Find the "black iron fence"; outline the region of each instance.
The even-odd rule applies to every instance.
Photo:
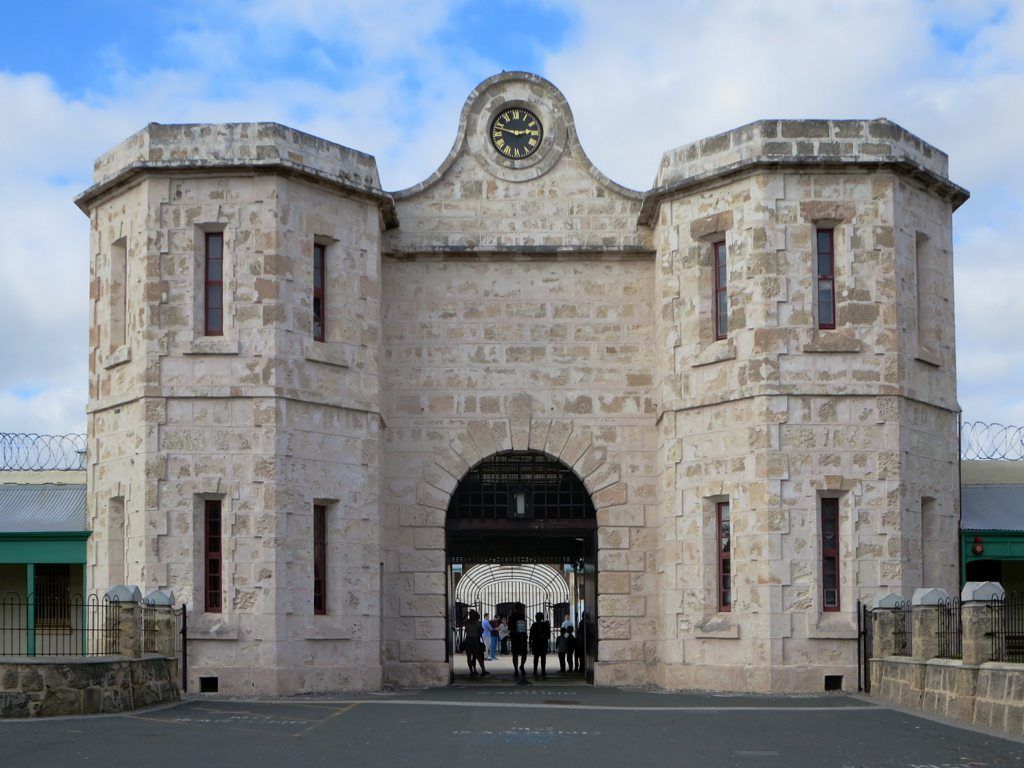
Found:
[[[958,598],[952,597],[941,601],[938,605],[937,630],[938,658],[955,659],[962,659],[962,637],[961,604]]]
[[[71,595],[60,597],[25,595],[11,592],[0,597],[0,656],[99,656],[112,655],[118,652],[120,631],[117,613],[117,604],[104,597]]]
[[[141,609],[142,617],[141,636],[143,653],[158,653],[160,649],[158,639],[158,628],[157,624],[160,619],[160,612],[156,607],[146,604]]]
[[[910,601],[903,601],[897,605],[894,615],[893,633],[894,643],[894,656],[911,656],[913,645],[913,607]]]
[[[1006,593],[1003,598],[994,598],[991,603],[993,609],[991,613],[992,619],[991,631],[992,647],[992,657],[994,661],[1013,662],[1024,662],[1024,593]]]

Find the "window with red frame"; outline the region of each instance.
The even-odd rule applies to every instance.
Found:
[[[207,613],[220,613],[222,609],[222,542],[221,533],[222,529],[221,506],[221,500],[207,499],[204,504],[204,608]]]
[[[836,325],[835,311],[834,242],[834,230],[830,228],[817,228],[816,233],[817,291],[818,329],[835,329]]]
[[[725,241],[714,243],[715,293],[714,314],[715,336],[716,340],[726,339],[728,332],[727,259]]]
[[[313,509],[313,592],[314,614],[324,616],[327,612],[326,585],[326,525],[327,509],[326,505],[316,504]]]
[[[822,606],[824,611],[840,611],[839,586],[839,546],[838,541],[839,519],[839,498],[821,498],[821,505],[822,575]]]
[[[211,233],[205,234],[205,277],[204,292],[205,336],[218,336],[223,335],[223,232]]]
[[[718,611],[731,611],[732,601],[731,578],[731,533],[730,502],[720,502],[716,504],[718,568]]]
[[[313,334],[315,341],[325,342],[326,330],[325,285],[325,256],[326,246],[319,244],[315,244],[313,253],[314,269],[313,294]]]

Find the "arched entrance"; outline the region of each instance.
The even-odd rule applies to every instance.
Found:
[[[593,683],[593,666],[597,657],[596,614],[596,511],[587,489],[571,468],[556,459],[537,451],[508,451],[491,455],[474,466],[462,479],[451,495],[446,516],[446,544],[448,559],[448,609],[447,658],[452,663],[450,679],[454,681],[465,665],[457,666],[460,656],[454,652],[459,639],[458,628],[469,608],[501,615],[510,602],[523,602],[530,613],[543,612],[556,628],[566,616],[574,624],[584,656],[584,678]]]

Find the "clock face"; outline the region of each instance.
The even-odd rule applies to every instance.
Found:
[[[491,127],[491,141],[496,150],[507,159],[522,159],[530,156],[538,149],[543,138],[543,126],[535,114],[524,108],[514,107],[503,110],[494,120]]]

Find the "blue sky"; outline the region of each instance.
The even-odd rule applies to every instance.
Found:
[[[749,0],[622,3],[614,0],[517,2],[255,0],[250,2],[2,2],[0,34],[0,142],[0,322],[5,329],[0,370],[0,431],[84,430],[88,309],[88,226],[70,199],[89,185],[93,159],[147,123],[276,120],[375,155],[385,189],[401,189],[427,177],[449,152],[464,98],[477,83],[500,70],[524,69],[546,76],[568,96],[583,146],[599,168],[616,181],[639,190],[651,186],[662,152],[695,139],[765,117],[888,117],[950,154],[950,176],[973,196],[954,217],[960,400],[967,419],[1024,423],[1024,304],[1016,298],[1024,283],[1024,37],[1024,3],[993,0]]]

